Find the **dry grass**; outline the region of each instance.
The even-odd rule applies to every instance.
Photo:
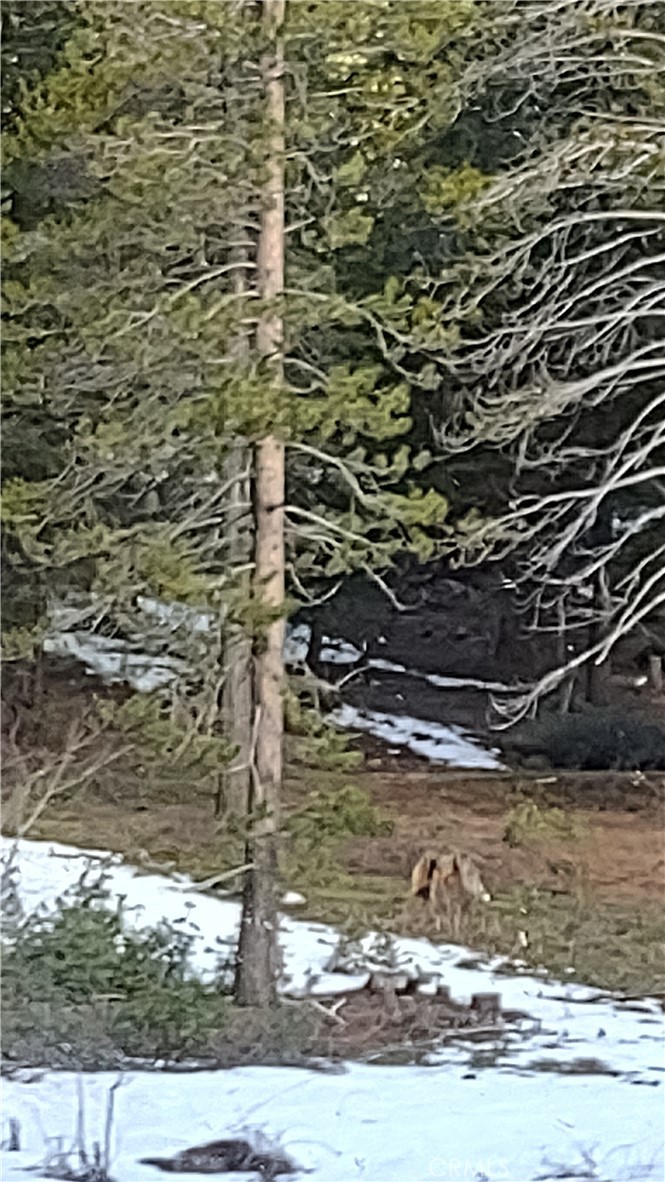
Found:
[[[407,758],[382,756],[380,744],[369,745],[370,760],[356,772],[339,773],[304,767],[291,740],[284,796],[286,810],[301,809],[309,794],[356,783],[394,823],[392,835],[349,838],[323,861],[317,854],[307,862],[285,847],[284,868],[288,885],[302,891],[309,902],[299,915],[335,924],[348,933],[372,928],[434,937],[424,908],[407,905],[410,869],[423,848],[439,842],[466,850],[477,860],[494,901],[473,908],[460,933],[461,941],[484,952],[497,953],[604,987],[648,992],[664,989],[665,944],[662,776],[640,781],[617,773],[539,775],[443,772]],[[189,782],[165,768],[148,776],[129,755],[68,795],[54,800],[33,825],[31,837],[111,850],[150,870],[180,870],[201,881],[242,862],[242,840],[227,827],[214,821],[210,786]],[[54,717],[39,721],[40,743],[74,711],[73,700],[64,693],[56,696]],[[506,827],[519,809],[520,842],[513,848],[505,841]],[[555,816],[559,826],[535,826],[524,821]]]
[[[577,979],[603,988],[650,992],[665,990],[665,924],[660,896],[635,901],[624,897],[604,898],[578,865],[576,874],[553,890],[537,880],[518,885],[507,881],[493,889],[491,904],[476,904],[464,919],[459,941],[490,954],[498,953],[531,966],[544,967],[554,975]],[[99,804],[88,790],[73,804],[56,806],[41,818],[32,836],[81,846],[108,848],[150,871],[176,869],[200,881],[236,864],[242,853],[239,841],[213,826],[209,806],[166,803],[134,811],[126,804]],[[408,900],[408,876],[399,870],[409,859],[398,854],[399,837],[365,840],[392,846],[395,852],[391,873],[358,872],[343,855],[325,867],[313,860],[309,868],[290,875],[288,853],[284,863],[290,886],[303,892],[308,902],[298,915],[338,926],[347,934],[356,935],[368,928],[444,940],[453,938],[445,929],[437,936],[420,900]],[[526,933],[526,948],[520,933]]]

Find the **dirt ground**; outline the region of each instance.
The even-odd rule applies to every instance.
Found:
[[[607,900],[665,900],[665,775],[609,772],[494,773],[452,772],[421,765],[407,754],[382,760],[379,742],[365,741],[368,768],[362,775],[362,783],[393,819],[395,833],[389,838],[363,838],[348,844],[349,868],[365,874],[384,874],[389,866],[406,875],[414,854],[430,846],[447,846],[470,852],[479,863],[490,891],[521,881],[554,890],[561,886],[561,867],[573,862],[584,869],[586,883]],[[549,836],[526,842],[523,848],[511,848],[504,838],[507,814],[522,800],[535,799],[543,809],[560,808],[578,825],[579,835],[572,841]],[[404,761],[399,768],[389,769],[398,759]]]
[[[518,883],[553,891],[565,891],[572,871],[583,874],[586,886],[608,901],[665,902],[665,777],[662,773],[584,772],[494,772],[449,771],[434,767],[405,750],[392,755],[382,742],[363,735],[354,743],[364,753],[364,763],[343,778],[364,789],[393,825],[391,836],[350,838],[344,846],[344,862],[349,874],[403,880],[406,893],[411,867],[424,848],[456,848],[474,855],[490,893]],[[68,801],[54,801],[37,823],[32,833],[82,845],[105,846],[140,859],[146,854],[152,862],[201,863],[213,872],[220,832],[211,822],[212,804],[191,791],[173,801],[174,786],[167,786],[161,800],[146,797],[132,778],[116,784],[117,791],[88,791]],[[552,833],[528,835],[516,848],[505,840],[507,817],[525,801],[535,801],[541,810],[560,809],[578,830],[574,840]],[[308,788],[322,779],[307,769],[292,769],[286,783],[286,808],[300,805]],[[323,776],[333,786],[338,774]]]
[[[392,827],[390,835],[353,837],[342,841],[334,868],[315,855],[303,869],[285,860],[289,885],[303,892],[308,905],[298,914],[337,924],[351,937],[368,928],[435,937],[420,901],[409,899],[409,872],[425,848],[455,847],[474,855],[494,902],[488,907],[478,906],[461,936],[469,946],[547,967],[555,974],[568,972],[602,987],[654,992],[665,989],[665,856],[663,803],[665,777],[607,773],[455,773],[435,769],[409,755],[389,755],[379,742],[363,737],[364,765],[343,777],[292,766],[286,782],[286,811],[300,807],[311,789],[352,783],[363,789]],[[151,871],[184,870],[200,881],[238,863],[238,851],[212,819],[212,801],[167,785],[160,799],[151,799],[131,780],[103,793],[88,789],[70,800],[54,801],[36,823],[30,835],[86,847],[109,848]],[[554,808],[571,833],[525,832],[516,846],[505,841],[508,822],[517,810],[535,802],[545,813]],[[526,932],[530,947],[519,946]]]
[[[285,783],[285,813],[302,806],[311,790],[356,784],[393,826],[390,835],[354,837],[340,843],[334,867],[310,855],[305,866],[285,860],[289,885],[301,890],[308,902],[302,914],[341,925],[428,934],[424,912],[408,902],[410,869],[425,848],[453,847],[474,855],[494,902],[486,909],[479,908],[463,938],[472,947],[524,959],[608,987],[665,991],[665,805],[664,773],[524,771],[492,772],[448,771],[364,735],[352,742],[363,754],[362,764],[351,772],[324,772],[291,758]],[[147,869],[178,869],[200,880],[238,864],[238,846],[213,819],[212,796],[199,785],[176,777],[156,783],[130,762],[116,765],[93,783],[53,800],[32,826],[29,836],[115,851]],[[55,687],[62,728],[91,692],[74,683]],[[3,826],[11,832],[11,779],[6,777]],[[511,820],[528,815],[516,840],[509,840]],[[542,815],[556,823],[538,827]],[[40,747],[47,736],[40,732],[35,739]]]

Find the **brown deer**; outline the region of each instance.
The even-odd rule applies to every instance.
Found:
[[[437,931],[441,931],[443,917],[447,918],[447,926],[455,937],[459,936],[462,916],[476,899],[490,903],[491,897],[483,883],[478,866],[468,854],[457,852],[438,854],[427,851],[420,858],[413,869],[411,877],[411,894],[424,900],[427,904]]]

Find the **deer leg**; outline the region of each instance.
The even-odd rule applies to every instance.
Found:
[[[440,926],[441,920],[435,886],[431,883],[428,900],[428,911],[430,920],[432,923],[436,932],[440,932]]]

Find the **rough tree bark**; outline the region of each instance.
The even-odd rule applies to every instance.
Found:
[[[215,809],[215,814],[243,818],[248,814],[250,796],[250,771],[252,736],[252,647],[250,634],[241,625],[224,622],[224,681],[222,691],[221,710],[224,732],[237,751],[230,764],[220,773]],[[224,466],[223,481],[230,484],[227,525],[229,541],[229,560],[234,569],[239,571],[239,591],[248,597],[250,593],[250,570],[252,555],[252,528],[249,520],[250,482],[251,451],[246,440],[238,437],[229,452]],[[236,342],[236,353],[240,362],[246,362],[250,344],[247,334],[241,331]],[[247,289],[247,277],[244,269],[234,272],[234,291],[240,295]],[[247,261],[247,247],[242,245],[234,248],[233,259],[240,262]]]
[[[253,706],[254,712],[251,797],[253,820],[247,848],[247,862],[253,864],[245,883],[236,975],[236,1001],[243,1006],[267,1006],[275,1003],[277,994],[278,958],[276,899],[277,843],[282,765],[283,717],[283,655],[284,621],[281,616],[268,625],[257,644],[253,664]],[[262,20],[272,49],[260,61],[266,100],[267,138],[266,169],[257,260],[259,296],[266,303],[257,329],[256,346],[266,370],[266,379],[278,390],[282,383],[283,316],[276,303],[284,288],[284,130],[285,108],[281,33],[285,12],[285,0],[262,0]],[[269,434],[255,446],[252,494],[255,534],[253,589],[255,599],[270,611],[282,609],[284,600],[284,512],[285,466],[283,441]]]
[[[215,810],[217,816],[241,818],[247,814],[250,795],[250,774],[252,718],[251,636],[239,625],[224,623],[224,678],[221,707],[224,734],[237,751],[232,761],[220,774]],[[248,572],[252,548],[251,531],[247,525],[247,502],[249,498],[249,477],[243,478],[249,466],[249,448],[243,440],[238,440],[230,452],[224,466],[223,479],[234,483],[229,495],[227,526],[229,537],[229,560],[233,567],[242,569],[240,590],[249,594]]]

